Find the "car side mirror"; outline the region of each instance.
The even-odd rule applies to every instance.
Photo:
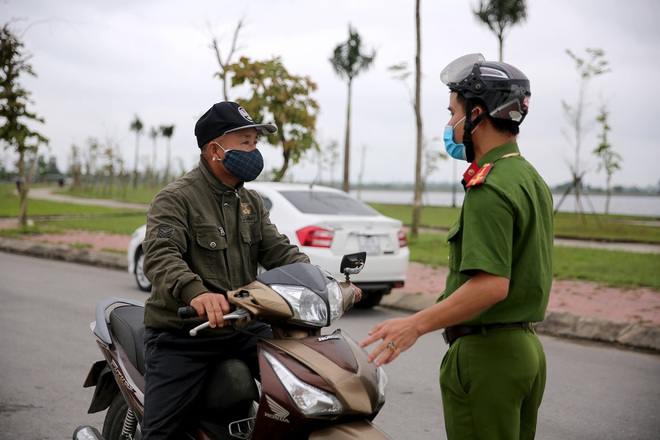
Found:
[[[366,260],[367,252],[360,252],[358,253],[344,255],[341,261],[340,266],[340,272],[346,275],[346,280],[349,281],[349,276],[354,275],[360,273],[364,266]]]

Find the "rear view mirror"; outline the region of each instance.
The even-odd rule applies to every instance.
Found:
[[[358,274],[362,269],[365,263],[367,254],[366,252],[361,252],[359,253],[344,255],[340,264],[340,272],[346,275],[348,280],[349,275]]]

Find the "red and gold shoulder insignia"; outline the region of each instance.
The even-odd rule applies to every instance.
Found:
[[[466,188],[479,185],[485,181],[486,177],[492,168],[493,163],[486,163],[480,168],[466,186]]]

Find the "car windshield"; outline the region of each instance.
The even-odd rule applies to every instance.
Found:
[[[281,191],[281,194],[295,206],[300,212],[308,214],[347,215],[368,216],[375,216],[379,213],[363,203],[346,195],[332,192],[318,191],[311,190],[309,191]]]

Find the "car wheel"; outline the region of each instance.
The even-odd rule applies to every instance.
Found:
[[[363,291],[363,295],[362,299],[354,304],[354,307],[362,309],[368,309],[373,307],[379,304],[384,294],[389,291],[385,290],[372,290],[370,291]]]
[[[137,284],[140,290],[145,291],[151,291],[151,284],[144,273],[143,267],[144,263],[144,254],[141,247],[139,247],[136,252],[135,264],[134,273]]]

